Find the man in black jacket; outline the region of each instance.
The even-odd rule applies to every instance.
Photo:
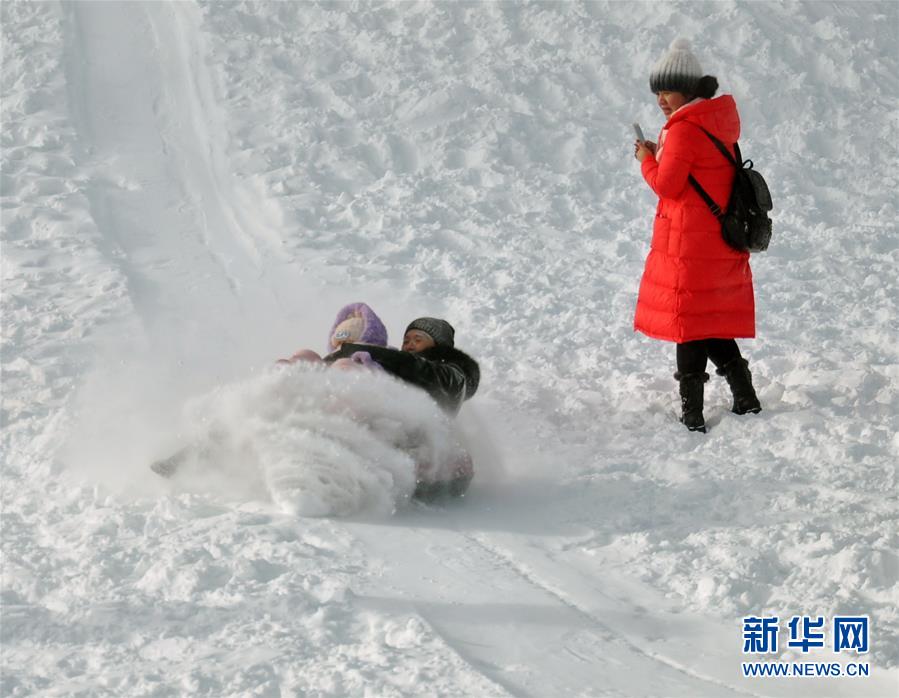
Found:
[[[463,402],[475,395],[480,377],[479,366],[474,359],[454,347],[454,328],[443,319],[424,317],[413,320],[406,329],[401,350],[371,345],[344,343],[339,350],[324,359],[329,362],[342,358],[348,358],[357,352],[365,352],[388,373],[427,392],[443,410],[452,415],[457,414]]]
[[[340,350],[325,358],[326,362],[349,358],[358,352],[366,353],[388,373],[427,392],[447,414],[455,416],[463,402],[474,395],[478,387],[480,375],[478,363],[465,353],[454,347],[454,328],[443,319],[423,317],[413,321],[406,329],[401,350],[363,344],[344,343]],[[427,464],[419,464],[419,472],[414,497],[424,501],[432,501],[446,495],[461,496],[465,494],[474,474],[471,456],[463,446],[452,466],[452,475],[447,479],[435,479],[423,474],[428,472]]]

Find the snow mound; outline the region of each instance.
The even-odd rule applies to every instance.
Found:
[[[305,365],[275,368],[251,379],[223,386],[186,404],[185,411],[191,456],[184,473],[178,473],[174,486],[204,490],[217,479],[234,483],[260,481],[275,504],[287,513],[305,516],[348,515],[363,511],[390,513],[411,495],[416,481],[416,463],[441,464],[449,461],[457,445],[449,421],[423,391],[413,389],[384,374],[367,370],[345,371]]]

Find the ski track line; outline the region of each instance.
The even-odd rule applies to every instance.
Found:
[[[519,694],[516,686],[494,675],[499,670],[495,667],[485,667],[486,662],[476,659],[462,649],[459,645],[471,644],[453,637],[439,627],[419,604],[413,603],[409,606],[435,635],[441,639],[447,648],[451,651],[467,666],[486,681],[503,691],[511,698],[515,698]]]
[[[463,646],[473,644],[456,637],[443,629],[440,622],[420,603],[411,600],[408,605],[410,612],[414,613],[437,636],[441,639],[447,648],[475,673],[513,698],[520,695],[518,686],[495,675],[500,672],[498,668],[474,657],[471,653],[465,651]],[[355,540],[362,540],[357,535]]]
[[[181,315],[212,318],[224,335],[235,331],[220,320],[219,294],[226,296],[240,315],[253,315],[253,308],[285,305],[277,286],[277,272],[266,273],[266,262],[280,260],[281,251],[269,232],[252,223],[248,208],[253,206],[233,180],[228,161],[226,116],[215,94],[214,81],[206,62],[207,47],[198,10],[188,3],[73,3],[65,9],[71,37],[69,83],[74,119],[81,141],[81,155],[92,174],[87,194],[93,216],[110,249],[108,253],[127,278],[130,297],[144,328],[152,328],[175,307],[182,308]]]
[[[482,540],[482,535],[460,533],[467,539],[478,545],[509,569],[513,571],[530,584],[556,599],[562,604],[599,627],[605,632],[618,638],[624,644],[637,653],[653,661],[660,663],[691,678],[719,688],[724,688],[736,694],[758,698],[764,698],[764,694],[750,692],[697,672],[675,661],[661,655],[646,650],[602,621],[550,584],[541,580],[530,570],[502,548]]]
[[[534,692],[521,683],[506,677],[507,673],[492,660],[494,646],[490,644],[481,644],[460,636],[440,617],[441,613],[428,609],[428,602],[410,598],[403,604],[409,613],[413,613],[441,639],[446,648],[475,673],[491,684],[497,686],[506,695],[522,698],[529,696],[536,698],[547,698],[551,695],[543,691]],[[478,564],[478,569],[482,569],[485,564],[494,563],[498,558],[478,542],[448,528],[446,535],[451,536],[451,540],[438,542],[439,550],[449,549],[455,551],[466,548],[468,553],[461,558],[470,564]],[[364,545],[376,550],[385,558],[389,559],[393,556],[392,544],[386,549],[364,529],[352,530],[352,535]],[[425,550],[433,540],[431,536],[414,527],[405,538],[405,548],[413,547],[413,537],[415,546]],[[508,579],[513,579],[535,590],[542,596],[546,596],[545,590],[530,583],[508,565],[499,564],[496,569],[502,570]],[[458,579],[458,571],[450,568],[444,568],[452,581]],[[476,647],[484,648],[488,657],[479,656]],[[376,584],[380,589],[375,593],[383,593],[383,586]],[[418,590],[407,590],[414,596]],[[577,659],[579,665],[584,663],[584,659]],[[571,610],[566,606],[566,612]]]
[[[682,677],[691,685],[679,686],[677,695],[742,695],[761,698],[759,694],[739,690],[725,683],[696,673],[664,657],[653,655],[611,629],[607,625],[535,576],[500,549],[470,534],[448,528],[445,533],[453,539],[435,542],[433,537],[416,530],[410,531],[416,539],[422,537],[420,547],[426,550],[431,543],[440,551],[453,550],[455,560],[464,560],[465,568],[472,572],[493,568],[509,581],[516,580],[521,589],[531,589],[535,595],[582,622],[581,632],[592,639],[589,647],[600,647],[613,642],[618,647],[614,655],[629,671],[635,660],[663,667],[662,671]],[[478,654],[477,643],[457,632],[442,616],[443,611],[431,609],[426,599],[421,603],[410,597],[405,606],[439,635],[447,647],[477,673],[518,697],[546,698],[552,695],[566,695],[565,690],[575,688],[572,684],[560,693],[552,693],[545,674],[537,673],[529,679],[526,672],[519,681],[504,678],[509,670],[493,662],[493,645],[483,645],[488,651]],[[582,654],[561,641],[555,658],[564,663],[561,653],[570,658],[571,672],[584,673],[575,667],[596,664],[596,658]],[[387,559],[393,558],[395,545],[391,543],[386,547],[362,528],[352,534]],[[459,570],[451,565],[444,570],[450,574],[446,581],[456,592],[460,589],[457,582]],[[625,686],[609,684],[605,689],[620,697],[629,695]],[[401,582],[399,586],[391,585],[393,589],[404,588],[403,595],[416,596],[421,589],[406,589]],[[554,667],[560,678],[567,676],[565,666],[556,663]],[[647,696],[667,695],[656,686],[655,691],[640,693]],[[538,630],[526,637],[536,638],[542,635]],[[412,542],[407,535],[404,548],[410,547]],[[383,585],[377,584],[382,588],[373,593],[384,593]],[[463,550],[469,551],[460,558],[458,553]],[[503,599],[509,599],[507,590]]]
[[[510,698],[517,698],[522,695],[519,686],[496,675],[503,672],[492,663],[474,656],[472,652],[466,651],[465,647],[476,646],[489,648],[489,645],[476,643],[456,637],[453,633],[446,630],[440,620],[426,608],[424,603],[411,599],[403,603],[408,613],[413,614],[437,637],[441,640],[446,649],[475,674]],[[371,551],[371,539],[361,533],[366,529],[355,529],[351,525],[349,534],[359,543]],[[414,535],[417,539],[422,537],[421,531],[414,530]],[[486,553],[480,546],[472,546]],[[427,538],[420,543],[426,546]]]

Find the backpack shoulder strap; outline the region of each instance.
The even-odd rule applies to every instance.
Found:
[[[741,166],[742,160],[739,148],[738,143],[734,143],[734,148],[736,157],[734,157],[723,142],[703,127],[699,126],[699,127],[714,144],[717,148],[733,165],[739,169]]]
[[[691,174],[687,177],[689,182],[694,188],[707,205],[715,217],[719,219],[723,219],[724,213],[718,205]]]
[[[727,159],[738,170],[742,168],[742,156],[737,142],[733,143],[734,151],[734,156],[723,142],[703,127],[696,124],[695,125],[703,131],[716,147]],[[687,179],[707,205],[712,213],[720,220],[724,217],[724,212],[691,174]]]

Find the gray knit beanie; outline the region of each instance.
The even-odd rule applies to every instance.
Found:
[[[423,332],[431,337],[437,346],[454,347],[454,329],[447,321],[440,319],[428,317],[422,317],[411,322],[405,330],[406,334],[411,330],[417,330]]]
[[[688,96],[695,95],[698,84],[703,75],[702,69],[696,56],[692,53],[689,41],[683,38],[678,38],[673,41],[666,53],[653,68],[650,75],[650,84],[651,90],[655,95],[662,91],[680,92]]]

